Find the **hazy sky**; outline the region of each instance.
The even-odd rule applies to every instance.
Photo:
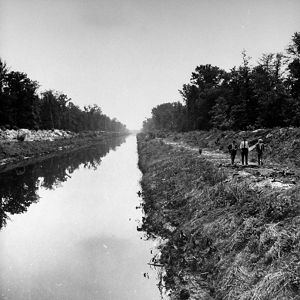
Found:
[[[37,80],[41,85],[41,90],[52,89],[64,92],[79,106],[97,103],[108,116],[115,117],[132,129],[141,127],[142,121],[150,115],[152,107],[164,102],[180,100],[179,89],[189,81],[191,73],[197,65],[209,63],[227,69],[241,63],[241,50],[246,49],[254,63],[262,53],[284,51],[294,32],[300,31],[300,0],[294,0],[0,0],[0,55],[13,70],[25,72],[33,80]]]

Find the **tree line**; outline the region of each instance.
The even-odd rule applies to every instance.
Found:
[[[263,54],[253,67],[250,63],[251,58],[243,50],[241,66],[233,67],[230,71],[226,71],[216,66],[209,64],[197,66],[191,76],[190,83],[184,84],[180,92],[183,102],[170,102],[161,104],[153,108],[151,117],[143,122],[143,131],[154,130],[186,131],[216,128],[223,130],[231,129],[236,130],[249,130],[257,128],[270,128],[280,126],[300,126],[300,32],[296,32],[292,37],[291,41],[284,53],[273,53]]]
[[[0,127],[8,129],[28,128],[29,129],[59,129],[68,130],[76,132],[88,130],[95,130],[121,132],[127,132],[126,126],[114,118],[111,118],[104,114],[99,106],[95,104],[86,106],[82,109],[75,105],[67,95],[53,90],[47,90],[38,95],[38,90],[40,86],[38,82],[31,80],[24,72],[10,71],[5,62],[0,57]]]

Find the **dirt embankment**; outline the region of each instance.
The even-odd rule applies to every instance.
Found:
[[[279,164],[283,167],[292,168],[300,168],[300,128],[292,128],[259,129],[252,131],[240,131],[242,132],[213,130],[214,131],[196,131],[183,133],[161,134],[166,137],[177,142],[183,142],[191,146],[196,146],[202,148],[206,148],[224,151],[226,151],[229,144],[234,140],[239,144],[242,140],[243,137],[246,137],[250,146],[254,146],[257,143],[258,139],[262,139],[265,145],[264,162],[274,164]],[[250,161],[256,162],[256,155],[255,151],[250,151]]]
[[[82,147],[86,147],[105,140],[122,135],[121,134],[112,132],[89,132],[75,133],[67,131],[59,130],[50,131],[46,130],[32,131],[25,129],[20,130],[0,130],[0,172],[3,172],[21,164],[28,163],[33,160],[55,155],[57,153],[64,151],[71,151]]]
[[[300,299],[300,189],[298,169],[294,160],[287,160],[282,167],[274,157],[275,165],[268,163],[262,169],[253,164],[247,167],[229,165],[229,156],[216,149],[221,147],[215,143],[216,137],[207,138],[202,144],[203,150],[201,156],[197,150],[201,141],[183,143],[186,137],[176,135],[174,143],[174,136],[170,139],[166,135],[158,137],[140,134],[138,138],[139,166],[143,173],[142,184],[143,207],[145,216],[142,228],[150,236],[159,236],[165,240],[161,245],[161,255],[153,258],[153,265],[163,266],[165,270],[163,284],[171,293],[171,299],[210,299],[243,300]],[[287,161],[292,169],[286,170]]]

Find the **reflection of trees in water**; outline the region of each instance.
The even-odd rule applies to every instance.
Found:
[[[96,170],[101,162],[101,158],[105,156],[111,149],[115,150],[117,146],[121,145],[125,140],[125,138],[118,138],[105,143],[98,144],[86,149],[79,150],[48,159],[39,163],[19,168],[0,174],[0,229],[5,225],[8,217],[7,214],[17,214],[26,212],[28,207],[33,203],[37,202],[39,198],[38,191],[40,186],[49,189],[54,189],[70,178],[72,173],[81,166],[85,168]]]

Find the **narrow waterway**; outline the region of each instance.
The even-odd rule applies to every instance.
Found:
[[[110,144],[100,144],[91,148],[70,153],[0,175],[1,216],[0,247],[0,300],[104,300],[108,299],[155,300],[161,299],[158,287],[157,271],[150,268],[147,264],[152,256],[153,241],[145,241],[142,233],[137,231],[138,222],[142,217],[142,212],[135,206],[139,206],[140,200],[137,195],[141,175],[137,165],[136,136],[130,136],[124,141],[115,141]]]

